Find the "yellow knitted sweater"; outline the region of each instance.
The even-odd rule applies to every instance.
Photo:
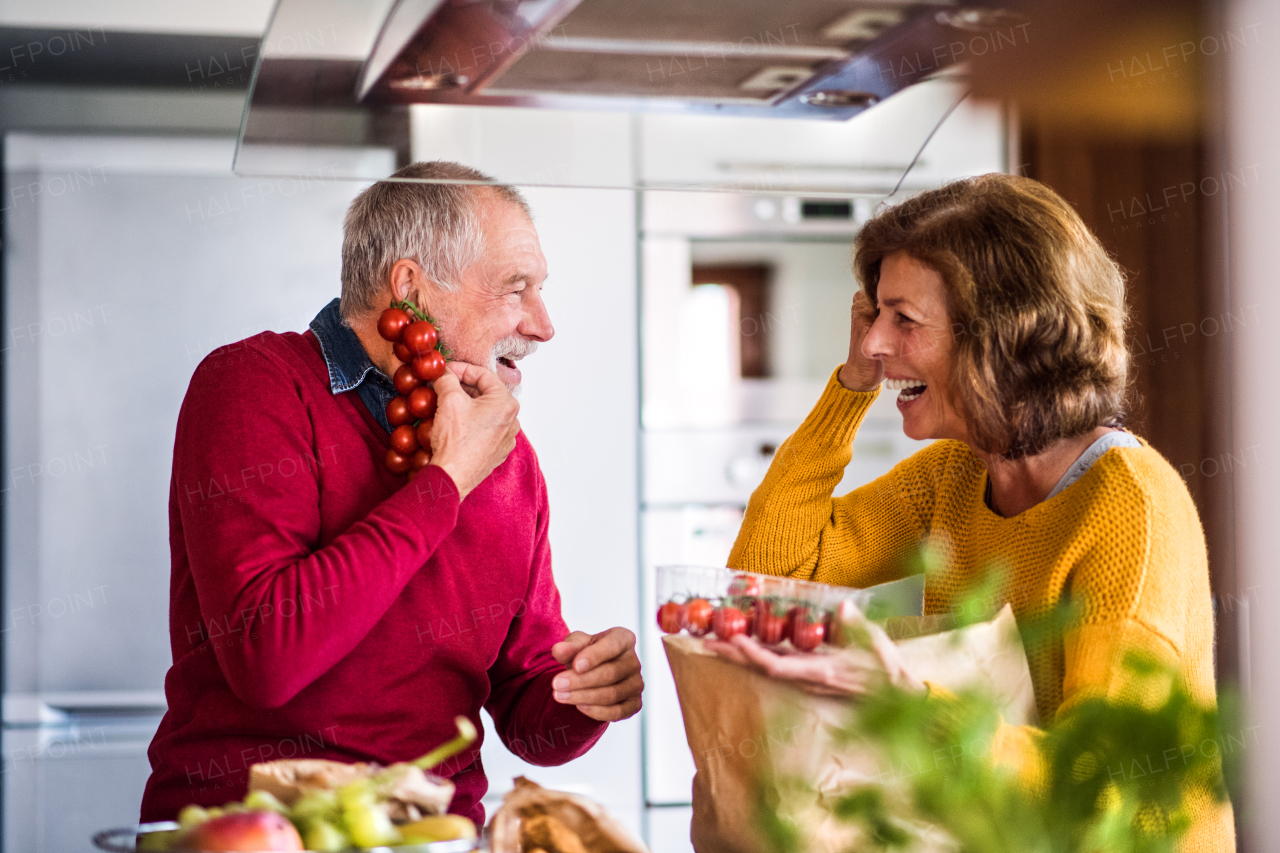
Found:
[[[762,485],[753,493],[728,563],[733,568],[862,588],[902,577],[907,556],[926,535],[943,543],[949,554],[945,569],[926,578],[925,614],[948,612],[993,564],[1007,571],[1001,597],[1010,603],[1020,623],[1050,613],[1068,594],[1080,610],[1062,637],[1027,651],[1040,719],[1048,723],[1085,695],[1146,699],[1121,664],[1126,653],[1138,649],[1175,666],[1190,693],[1203,704],[1216,702],[1213,668],[1213,620],[1204,536],[1192,499],[1176,471],[1151,447],[1110,449],[1082,477],[1059,494],[1009,519],[997,515],[985,505],[986,467],[962,441],[939,440],[894,467],[888,474],[841,497],[831,496],[852,456],[852,443],[859,424],[879,392],[851,392],[839,384],[836,371],[809,417],[779,449]],[[1182,849],[1217,853],[1235,849],[1230,808],[1203,803]],[[1005,741],[1029,750],[1036,730],[1005,731]]]

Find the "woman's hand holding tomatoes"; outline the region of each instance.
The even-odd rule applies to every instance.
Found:
[[[899,649],[878,625],[863,620],[860,626],[861,643],[830,653],[809,653],[785,654],[766,649],[756,640],[744,635],[736,635],[728,642],[706,638],[705,647],[725,658],[750,667],[772,677],[791,682],[800,689],[819,695],[850,697],[863,695],[887,684],[913,692],[924,692],[926,686],[911,674]],[[804,621],[804,625],[822,626],[822,621]]]

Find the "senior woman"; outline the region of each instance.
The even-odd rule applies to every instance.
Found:
[[[869,220],[854,242],[855,271],[862,288],[853,301],[850,353],[801,427],[783,445],[750,502],[729,562],[734,568],[858,587],[894,580],[903,574],[906,555],[926,537],[946,542],[947,564],[926,579],[925,613],[945,613],[996,562],[1008,568],[1002,593],[1021,622],[1044,614],[1068,598],[1078,609],[1064,633],[1028,652],[1040,720],[1051,721],[1085,696],[1141,698],[1145,689],[1122,664],[1126,653],[1137,650],[1169,663],[1198,702],[1214,703],[1213,622],[1204,535],[1193,503],[1180,476],[1156,450],[1119,427],[1129,371],[1124,339],[1123,274],[1070,206],[1050,189],[1030,179],[991,174],[917,195]],[[878,659],[869,670],[862,655],[779,657],[745,638],[713,644],[721,654],[825,692],[856,694],[884,678],[907,689],[930,690],[906,670],[890,642],[879,634]],[[904,430],[911,438],[937,440],[878,479],[838,498],[831,496],[849,462],[855,433],[882,386],[897,392]],[[1184,850],[1234,850],[1230,807],[1195,803],[1196,819]],[[1006,727],[1003,742],[1030,763],[1035,729]]]

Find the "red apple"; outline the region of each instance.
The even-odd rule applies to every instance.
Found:
[[[223,815],[207,821],[193,828],[179,843],[182,848],[195,851],[217,851],[221,853],[267,853],[271,851],[303,851],[304,847],[298,832],[286,817],[275,812],[267,811],[251,811]]]

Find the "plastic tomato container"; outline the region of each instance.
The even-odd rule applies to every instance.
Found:
[[[869,591],[715,567],[668,565],[657,567],[656,608],[658,627],[665,633],[685,632],[695,636],[714,636],[724,640],[739,634],[746,634],[767,645],[789,644],[800,651],[809,651],[823,644],[843,645],[845,624],[862,614],[870,595]]]

